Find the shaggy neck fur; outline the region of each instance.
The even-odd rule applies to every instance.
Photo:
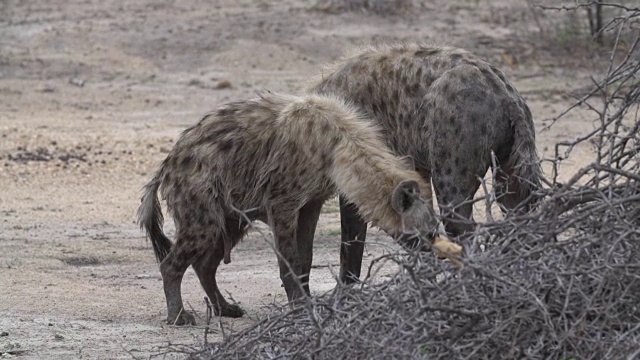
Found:
[[[414,180],[419,184],[423,201],[431,201],[431,189],[417,174],[402,167],[402,160],[380,152],[379,147],[377,152],[371,153],[373,149],[355,140],[342,145],[335,158],[332,171],[333,180],[341,193],[357,206],[362,217],[390,234],[398,234],[405,231],[400,214],[392,207],[391,202],[392,195],[398,184],[406,180]]]
[[[404,180],[415,180],[419,185],[422,199],[430,204],[432,195],[431,188],[406,162],[391,153],[388,147],[381,139],[379,129],[371,122],[360,118],[357,111],[340,101],[341,107],[336,107],[336,98],[331,102],[319,97],[312,100],[314,107],[325,110],[318,114],[331,114],[331,116],[318,116],[315,120],[318,127],[330,127],[333,135],[337,137],[336,145],[332,152],[333,160],[329,175],[335,184],[339,192],[358,207],[362,217],[390,234],[398,234],[404,230],[400,214],[394,210],[391,204],[392,195],[395,189]]]

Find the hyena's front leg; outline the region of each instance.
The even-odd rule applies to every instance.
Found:
[[[279,206],[271,209],[268,214],[269,222],[273,232],[276,248],[278,252],[278,262],[280,270],[280,276],[288,298],[289,302],[296,300],[303,297],[304,293],[299,276],[301,275],[300,264],[296,232],[298,216],[297,211],[283,211],[284,206]]]
[[[322,200],[314,200],[304,205],[299,212],[297,228],[297,242],[300,261],[301,280],[306,293],[310,295],[309,282],[309,276],[312,264],[313,252],[313,244],[316,227],[324,201]]]
[[[341,194],[339,198],[341,223],[341,239],[340,262],[340,280],[345,284],[357,282],[360,276],[364,246],[366,238],[367,224],[360,216],[357,208],[354,204],[349,203]]]

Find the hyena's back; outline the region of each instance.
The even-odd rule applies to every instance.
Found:
[[[314,173],[308,169],[328,171],[322,161],[329,150],[316,144],[317,152],[323,156],[312,157],[300,151],[299,143],[305,139],[296,133],[315,130],[302,129],[289,123],[279,124],[281,111],[291,100],[284,96],[269,96],[258,100],[227,104],[205,118],[196,125],[186,130],[168,157],[169,164],[164,167],[173,170],[163,172],[161,190],[171,210],[181,206],[185,208],[193,207],[194,202],[207,206],[206,213],[221,213],[235,212],[234,208],[246,210],[256,208],[262,210],[266,202],[286,201],[291,193],[302,193],[294,199],[299,202],[316,197],[325,197],[333,193],[334,189],[328,182],[325,173]],[[309,138],[306,145],[311,146],[317,141]],[[307,184],[309,189],[303,192],[300,184]],[[259,217],[263,214],[252,214]],[[321,192],[315,194],[314,189]]]
[[[345,58],[323,72],[322,79],[313,87],[314,91],[341,95],[363,109],[371,119],[378,122],[390,147],[398,154],[411,157],[418,171],[427,179],[431,178],[441,207],[454,206],[456,213],[469,220],[471,213],[471,205],[459,206],[474,195],[479,186],[478,178],[482,178],[492,163],[491,152],[495,152],[500,171],[497,188],[501,203],[508,208],[513,208],[525,201],[540,184],[540,170],[535,144],[535,133],[531,114],[525,102],[499,69],[462,49],[413,44],[366,49]],[[448,222],[447,229],[455,235],[469,229],[469,225]]]

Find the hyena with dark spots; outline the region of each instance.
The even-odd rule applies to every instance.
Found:
[[[140,225],[146,230],[160,264],[168,310],[168,323],[194,324],[194,316],[184,311],[181,295],[181,282],[185,270],[192,265],[217,314],[224,316],[237,317],[242,315],[242,309],[226,302],[216,284],[215,273],[221,261],[229,262],[231,248],[243,237],[252,220],[262,220],[271,226],[279,255],[280,275],[289,300],[295,300],[309,293],[308,279],[312,261],[313,238],[322,204],[337,191],[358,206],[361,216],[403,242],[403,234],[422,233],[434,240],[438,223],[431,200],[431,187],[407,164],[391,152],[381,139],[377,127],[360,117],[358,112],[333,96],[312,95],[300,97],[267,94],[255,99],[227,104],[203,118],[200,122],[183,133],[150,182],[146,185],[138,213]],[[166,201],[176,225],[175,244],[162,233],[163,219],[157,194],[158,190]]]
[[[427,181],[432,181],[447,233],[458,236],[474,228],[471,199],[479,187],[480,181],[492,164],[492,151],[496,157],[496,181],[494,185],[499,203],[507,210],[519,209],[525,211],[533,204],[533,193],[540,185],[541,172],[535,142],[535,133],[531,112],[522,97],[499,69],[462,49],[414,44],[402,44],[361,50],[344,58],[323,71],[322,78],[314,82],[312,91],[322,94],[336,94],[352,102],[382,129],[384,139],[397,155],[411,157],[417,171]],[[342,227],[341,267],[340,278],[347,283],[355,281],[359,277],[367,225],[357,213],[357,208],[343,197],[340,200]]]

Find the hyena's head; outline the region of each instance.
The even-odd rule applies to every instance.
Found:
[[[415,180],[405,180],[398,184],[394,190],[391,197],[391,204],[393,208],[400,216],[400,225],[397,229],[395,234],[391,234],[403,247],[413,248],[417,247],[420,242],[420,237],[424,240],[433,242],[439,234],[439,220],[435,213],[430,197],[427,199],[422,198],[419,185]]]

